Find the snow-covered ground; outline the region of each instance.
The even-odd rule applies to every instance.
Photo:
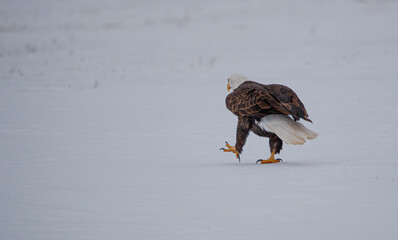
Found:
[[[283,1],[278,0],[226,1],[126,1],[86,0],[66,1],[38,0],[34,1],[2,0],[0,4],[0,240],[122,239],[398,239],[398,152],[397,148],[398,28],[398,2],[393,0]],[[236,118],[225,108],[226,78],[235,71],[244,74],[257,82],[286,84],[296,90],[315,124],[305,124],[320,133],[318,138],[301,146],[285,145],[280,156],[285,162],[271,165],[255,165],[256,159],[269,157],[268,141],[250,134],[240,165],[232,154],[218,151],[225,141],[235,142]]]

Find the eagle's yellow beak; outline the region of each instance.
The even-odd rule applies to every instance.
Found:
[[[228,92],[231,88],[228,82],[227,87]]]

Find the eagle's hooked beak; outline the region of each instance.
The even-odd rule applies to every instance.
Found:
[[[227,85],[227,90],[230,91],[231,87],[230,88],[229,81]]]

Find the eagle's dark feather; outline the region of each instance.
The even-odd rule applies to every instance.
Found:
[[[280,114],[291,115],[296,122],[301,118],[311,122],[309,118],[306,110],[303,104],[294,91],[288,87],[277,84],[264,85],[251,81],[246,81],[226,97],[226,105],[228,109],[238,117],[248,116],[257,119],[264,117],[271,114]]]
[[[259,120],[264,117],[271,114],[278,114],[291,115],[295,121],[299,120],[300,118],[312,122],[309,118],[306,110],[303,104],[294,91],[288,87],[276,84],[266,85],[261,84],[251,81],[247,81],[242,84],[226,97],[226,105],[229,110],[238,117],[238,121],[235,148],[240,154],[250,131],[254,132],[258,136],[270,138],[269,143],[271,153],[279,153],[282,148],[283,142],[276,134],[266,131],[257,125],[255,120]]]

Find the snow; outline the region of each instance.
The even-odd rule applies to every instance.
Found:
[[[3,0],[0,6],[0,239],[7,239],[232,239],[395,239],[398,235],[398,167],[396,141],[398,135],[396,99],[398,68],[398,2],[393,0],[283,1],[272,0],[232,1],[112,1],[98,0],[61,1],[39,0],[34,2]],[[233,154],[219,151],[225,141],[234,144],[237,118],[225,108],[227,77],[236,72],[242,73],[254,81],[284,84],[294,89],[304,103],[314,124],[305,124],[320,134],[318,138],[301,146],[285,145],[280,155],[284,163],[256,166],[257,159],[269,157],[268,141],[251,134],[245,146],[240,165]]]

